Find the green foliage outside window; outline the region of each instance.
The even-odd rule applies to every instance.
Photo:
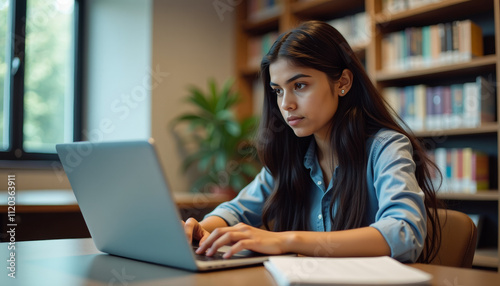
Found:
[[[23,142],[25,150],[32,152],[55,152],[55,144],[63,142],[66,137],[72,138],[72,106],[74,73],[74,57],[73,53],[74,19],[73,14],[74,0],[27,0],[27,7],[25,51],[24,100],[24,111]],[[0,7],[0,137],[0,142],[4,142],[4,131],[9,126],[8,119],[3,117],[7,106],[3,106],[5,94],[4,81],[7,71],[6,56],[8,40],[13,38],[8,32],[9,25],[7,23],[9,6]]]

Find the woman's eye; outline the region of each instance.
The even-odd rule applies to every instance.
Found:
[[[282,90],[277,88],[273,89],[273,91],[277,96],[281,96],[282,94]]]
[[[302,83],[295,83],[295,89],[298,90],[303,89],[306,85]]]

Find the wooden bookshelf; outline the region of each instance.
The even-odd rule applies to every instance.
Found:
[[[279,25],[279,19],[280,12],[276,12],[271,15],[258,19],[259,20],[246,21],[244,25],[244,30],[249,33],[252,33],[257,34],[260,32],[268,30],[276,29]]]
[[[477,249],[474,256],[473,263],[474,266],[492,268],[497,268],[500,262],[499,263],[498,249],[494,248],[490,248],[492,249]]]
[[[500,62],[498,55],[500,55],[500,35],[498,29],[500,21],[500,10],[498,1],[488,0],[447,0],[388,15],[382,11],[382,1],[376,0],[370,11],[375,23],[371,48],[372,76],[379,89],[390,86],[400,86],[422,84],[428,84],[432,85],[440,81],[449,82],[456,78],[465,78],[469,76],[486,75],[492,75],[491,80],[499,82]],[[388,33],[403,30],[408,27],[419,27],[467,19],[475,19],[479,18],[489,20],[494,31],[494,49],[486,51],[483,56],[474,58],[467,62],[449,63],[430,67],[391,72],[382,69],[382,38]],[[429,130],[414,132],[418,137],[447,137],[462,138],[467,142],[473,142],[472,138],[477,137],[478,143],[471,143],[471,147],[476,147],[482,144],[490,146],[493,151],[489,155],[495,158],[497,169],[499,165],[498,155],[500,146],[498,122],[483,124],[479,127],[438,130]],[[439,194],[440,198],[447,201],[452,201],[460,205],[452,204],[449,207],[458,206],[466,210],[487,212],[498,220],[496,227],[498,229],[499,207],[499,193],[497,189],[488,191],[480,191],[474,194],[458,193]],[[473,265],[499,269],[499,255],[498,247],[500,243],[497,238],[496,245],[487,249],[477,249]],[[489,229],[480,228],[479,231],[484,235],[495,235],[499,238],[498,230],[493,234]],[[497,86],[496,91],[497,104],[496,109],[496,117],[498,121],[499,101],[499,90]],[[490,176],[496,176],[492,179],[498,187],[499,178],[497,173],[490,172]]]
[[[461,63],[447,64],[440,66],[393,72],[378,71],[375,76],[375,80],[380,83],[390,84],[402,80],[412,79],[413,80],[419,80],[431,76],[443,78],[464,75],[473,73],[494,72],[499,58],[495,55],[487,55],[470,61]]]
[[[439,193],[438,196],[439,199],[448,200],[461,200],[482,201],[498,201],[499,199],[499,191],[497,190],[487,190],[485,191],[479,191],[476,193]]]
[[[282,0],[279,12],[257,21],[251,21],[247,19],[248,4],[248,0],[237,6],[236,45],[237,49],[236,72],[237,83],[244,100],[237,110],[241,117],[257,113],[253,109],[253,83],[258,75],[258,67],[247,67],[247,42],[250,37],[273,31],[284,32],[307,20],[319,20],[328,21],[365,11],[371,19],[367,28],[371,31],[371,38],[367,46],[353,47],[358,57],[364,61],[371,79],[380,90],[385,87],[425,84],[435,84],[442,81],[447,83],[464,78],[471,78],[478,75],[491,76],[490,80],[500,82],[500,4],[498,0],[444,0],[407,10],[390,14],[382,10],[382,0]],[[389,33],[403,30],[408,27],[419,27],[469,19],[481,19],[480,25],[486,25],[491,34],[485,37],[485,55],[465,62],[441,64],[442,65],[395,72],[382,70],[382,56],[381,45],[383,36]],[[477,137],[478,143],[488,146],[488,150],[496,150],[490,154],[496,161],[497,170],[500,170],[498,156],[500,152],[500,126],[497,122],[483,124],[476,128],[464,128],[440,130],[427,130],[415,132],[416,136],[423,138],[443,136],[467,142]],[[494,216],[498,217],[499,193],[497,189],[470,194],[438,194],[441,199],[468,202],[475,204],[497,205]],[[496,246],[487,250],[479,249],[473,264],[480,266],[498,268],[500,255],[498,251],[499,241]],[[499,89],[496,86],[496,119],[500,110]],[[496,182],[495,189],[500,185],[496,172],[492,180]]]
[[[304,18],[312,18],[325,17],[330,16],[338,12],[341,14],[347,11],[354,11],[359,9],[364,6],[364,0],[337,1],[325,0],[312,0],[306,1],[291,2],[291,10],[297,17]]]
[[[440,22],[445,22],[455,20],[461,18],[466,17],[472,13],[474,14],[487,11],[493,9],[493,1],[485,0],[442,0],[444,1],[434,3],[400,12],[390,14],[381,12],[381,6],[376,7],[377,10],[374,14],[374,20],[378,25],[387,29],[392,30],[397,27],[406,27],[410,25],[418,25],[439,19]],[[380,1],[376,1],[378,6],[380,5]]]
[[[465,128],[449,129],[427,130],[417,131],[413,133],[418,137],[428,137],[451,136],[467,135],[488,134],[493,134],[498,132],[499,128],[498,123],[485,123],[479,127],[473,128]]]

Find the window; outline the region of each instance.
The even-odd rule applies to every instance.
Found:
[[[79,140],[81,131],[80,122],[80,68],[79,52],[80,34],[79,0],[0,0],[0,160],[56,160],[55,144]]]
[[[4,134],[8,129],[4,127],[8,121],[4,119],[8,116],[8,110],[6,110],[7,104],[6,104],[8,97],[5,96],[7,89],[8,85],[6,85],[7,73],[7,66],[6,62],[7,48],[8,41],[7,40],[8,16],[9,16],[10,6],[8,2],[0,0],[0,150],[4,151],[9,147],[6,141],[8,137]]]

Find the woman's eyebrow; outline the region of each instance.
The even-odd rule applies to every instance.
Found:
[[[286,83],[287,84],[299,78],[306,77],[311,77],[310,75],[302,74],[298,74],[294,76],[287,80]],[[278,84],[271,82],[270,81],[270,85],[273,86],[279,86]]]

